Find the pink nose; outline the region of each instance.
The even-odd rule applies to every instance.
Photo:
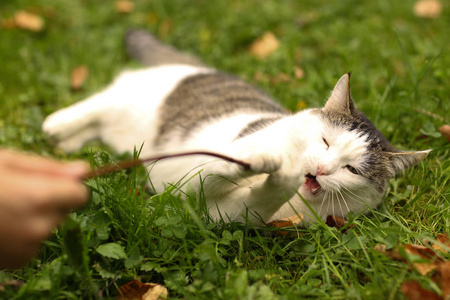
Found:
[[[317,172],[317,176],[322,175],[328,175],[329,173],[329,169],[327,168],[323,165],[318,165]]]

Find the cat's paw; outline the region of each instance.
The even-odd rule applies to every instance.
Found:
[[[285,187],[294,188],[296,189],[300,187],[303,182],[304,178],[303,170],[299,167],[301,164],[298,160],[298,158],[294,158],[286,156],[287,157],[282,157],[280,165],[278,169],[271,173],[268,179],[275,185]]]
[[[250,164],[250,172],[252,172],[258,174],[264,173],[271,174],[275,172],[281,168],[282,164],[282,160],[280,156],[271,155],[265,154],[257,154],[259,155],[254,155],[243,160]]]

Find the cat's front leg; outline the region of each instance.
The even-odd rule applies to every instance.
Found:
[[[291,195],[298,189],[303,182],[304,176],[301,163],[297,157],[284,153],[276,153],[251,151],[251,154],[238,155],[234,153],[234,157],[249,164],[249,169],[241,165],[227,162],[214,160],[204,165],[203,174],[207,176],[218,177],[233,182],[241,180],[243,185],[249,182],[253,182],[253,189],[259,189],[270,190],[270,193],[276,193],[282,191]],[[256,181],[264,181],[264,184],[261,182],[256,185]],[[265,176],[256,176],[258,175],[267,175]]]
[[[301,184],[302,177],[300,171],[296,171],[293,167],[295,164],[292,159],[283,156],[270,153],[252,153],[254,154],[239,158],[250,164],[250,169],[246,169],[239,165],[232,164],[225,162],[217,162],[213,168],[209,167],[202,170],[207,174],[204,178],[203,186],[205,194],[213,215],[226,215],[233,220],[241,221],[245,221],[244,215],[248,215],[250,221],[256,224],[261,222],[260,217],[263,222],[269,222],[273,214],[295,194]],[[214,211],[219,210],[220,214]],[[246,213],[249,212],[251,216]]]

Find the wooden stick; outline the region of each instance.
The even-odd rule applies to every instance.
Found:
[[[97,177],[112,173],[117,171],[126,169],[134,167],[140,165],[144,163],[163,159],[194,155],[204,155],[216,157],[230,162],[238,164],[242,166],[246,169],[250,169],[250,164],[230,157],[228,156],[216,153],[204,151],[197,151],[195,152],[186,152],[145,158],[146,159],[136,159],[126,160],[118,163],[105,166],[92,170],[85,176],[85,179],[88,179]]]

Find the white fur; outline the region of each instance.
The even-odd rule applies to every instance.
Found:
[[[351,210],[360,212],[379,203],[381,196],[377,191],[370,189],[362,177],[351,173],[345,166],[350,162],[356,169],[366,148],[364,138],[338,127],[328,128],[311,109],[285,118],[262,130],[240,139],[234,139],[245,126],[264,114],[254,114],[231,116],[213,121],[198,128],[187,141],[181,143],[175,139],[165,148],[155,148],[152,144],[159,126],[158,109],[164,100],[183,78],[194,74],[212,72],[208,69],[181,65],[173,65],[123,73],[105,90],[68,108],[58,111],[47,118],[42,129],[56,142],[58,147],[68,152],[75,151],[89,140],[99,139],[119,152],[130,151],[143,145],[141,157],[162,153],[181,152],[191,150],[207,150],[222,153],[249,162],[253,168],[246,172],[242,167],[215,158],[200,156],[163,160],[149,166],[150,177],[157,192],[161,192],[166,186],[194,176],[187,184],[177,186],[182,191],[198,188],[200,177],[194,175],[201,171],[206,199],[211,215],[217,219],[221,216],[228,220],[243,221],[247,211],[250,222],[258,223],[260,216],[265,223],[275,218],[289,217],[297,212],[313,216],[298,194],[300,194],[323,219],[330,214],[344,216]],[[315,195],[311,194],[303,185],[306,173],[317,174],[319,169],[327,175],[318,175],[317,179],[324,191]],[[329,149],[323,141],[322,137],[328,139]],[[361,199],[369,199],[369,203],[364,203]]]

